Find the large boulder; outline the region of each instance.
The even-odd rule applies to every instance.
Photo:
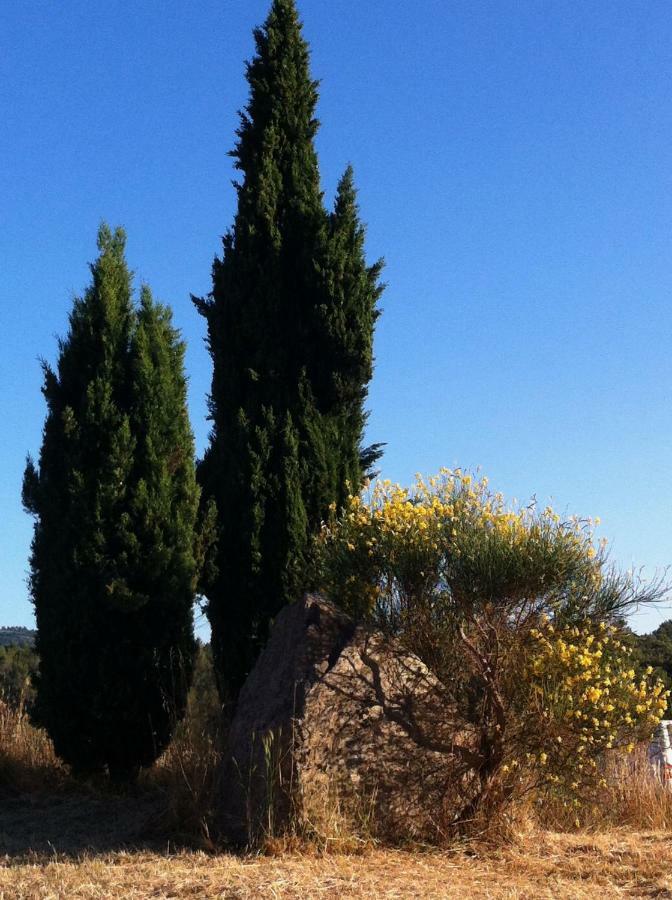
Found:
[[[452,737],[446,731],[441,686],[422,662],[379,634],[358,627],[332,604],[311,594],[279,613],[266,647],[243,688],[231,729],[224,801],[226,829],[233,840],[252,843],[264,832],[275,832],[293,825],[323,834],[364,831],[389,839],[433,839],[440,828],[446,772]]]

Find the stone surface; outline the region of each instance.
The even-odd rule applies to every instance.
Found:
[[[232,839],[251,842],[263,831],[276,832],[292,821],[326,836],[333,832],[365,832],[398,840],[434,837],[442,807],[447,757],[450,753],[451,736],[444,731],[441,686],[419,659],[401,651],[393,642],[354,626],[334,605],[316,596],[308,596],[279,613],[267,645],[244,686],[231,730],[224,796],[225,826]]]

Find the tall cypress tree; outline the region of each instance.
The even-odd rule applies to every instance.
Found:
[[[38,627],[39,676],[37,686],[37,715],[52,737],[58,754],[80,772],[108,767],[112,775],[126,777],[159,756],[183,707],[193,659],[192,606],[196,573],[194,531],[199,492],[195,482],[192,438],[186,411],[183,348],[171,326],[168,310],[154,304],[145,289],[139,314],[133,308],[131,277],[124,258],[125,234],[102,226],[98,238],[100,256],[91,267],[92,283],[70,314],[68,337],[60,341],[57,370],[44,365],[47,411],[38,468],[29,459],[24,480],[24,505],[36,518],[31,557],[31,589]]]
[[[210,399],[211,439],[198,473],[206,495],[216,500],[219,520],[217,575],[206,588],[215,665],[223,698],[233,702],[267,635],[269,622],[283,605],[292,601],[309,582],[306,566],[311,538],[327,515],[329,504],[343,500],[347,484],[357,489],[365,467],[377,458],[377,447],[362,451],[363,405],[372,366],[372,340],[380,265],[366,267],[351,171],[342,179],[333,215],[324,210],[315,148],[317,83],[310,78],[308,45],[303,38],[294,0],[274,0],[265,25],[255,31],[256,55],[246,68],[251,95],[242,116],[233,157],[242,177],[237,185],[238,207],[233,226],[223,240],[223,258],[214,260],[212,294],[195,302],[207,321],[213,376]]]

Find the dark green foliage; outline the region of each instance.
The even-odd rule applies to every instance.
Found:
[[[188,728],[200,735],[205,735],[216,737],[220,734],[223,725],[222,710],[215,679],[211,648],[209,644],[205,645],[199,643],[195,661],[192,683],[188,697],[187,713],[181,725],[181,729]]]
[[[672,688],[672,620],[667,620],[651,633],[643,635],[631,635],[630,640],[634,646],[635,654],[642,667],[651,666],[655,675],[662,680],[667,690]],[[669,703],[665,716],[669,718],[670,712]]]
[[[33,704],[35,694],[33,684],[38,668],[38,655],[30,644],[14,644],[0,647],[0,699],[14,709],[22,708],[30,710]]]
[[[219,546],[214,577],[204,585],[212,631],[213,653],[222,699],[234,700],[265,639],[269,623],[283,605],[294,600],[308,583],[307,564],[311,539],[333,503],[341,504],[350,488],[357,490],[367,469],[380,455],[379,445],[363,450],[364,403],[372,369],[372,345],[381,263],[367,267],[351,169],[342,178],[333,214],[324,209],[315,149],[317,84],[309,75],[309,54],[293,0],[275,0],[264,27],[255,31],[256,55],[246,68],[251,95],[242,116],[233,157],[243,178],[237,186],[238,208],[233,227],[224,238],[222,259],[214,261],[212,294],[195,302],[208,323],[208,343],[214,366],[210,403],[212,440],[198,471],[206,496],[216,500],[219,520]]]
[[[31,559],[31,587],[38,626],[37,649],[40,656],[36,713],[53,738],[57,753],[80,772],[108,767],[111,774],[124,778],[154,760],[166,745],[185,704],[195,648],[192,630],[192,609],[196,572],[194,531],[199,492],[195,482],[192,436],[186,410],[186,387],[183,369],[184,348],[171,324],[169,310],[155,303],[144,288],[139,311],[133,308],[131,277],[124,259],[125,233],[102,226],[98,238],[100,256],[92,266],[92,284],[71,311],[69,335],[60,342],[57,371],[45,365],[44,393],[48,408],[38,469],[29,459],[24,480],[24,504],[36,519]]]

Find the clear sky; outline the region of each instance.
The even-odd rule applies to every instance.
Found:
[[[672,19],[668,0],[413,0],[299,0],[315,76],[321,80],[319,150],[325,196],[330,203],[338,177],[349,161],[355,166],[371,259],[385,255],[387,288],[376,338],[376,371],[370,394],[370,440],[387,442],[382,474],[404,483],[444,466],[481,467],[494,488],[521,499],[533,494],[564,512],[600,516],[615,560],[625,568],[642,566],[649,576],[671,563],[672,465]],[[203,344],[204,326],[188,297],[209,291],[211,261],[234,214],[233,169],[227,154],[247,91],[243,62],[253,54],[252,27],[265,19],[268,0],[69,0],[2,3],[0,14],[0,428],[0,624],[32,624],[25,579],[32,524],[19,498],[25,453],[38,453],[44,412],[38,357],[55,360],[56,335],[65,333],[71,298],[86,286],[100,220],[127,227],[129,264],[174,311],[187,343],[191,414],[199,453],[206,443],[205,400],[212,368]],[[669,606],[633,620],[637,630],[647,630],[672,614]]]

